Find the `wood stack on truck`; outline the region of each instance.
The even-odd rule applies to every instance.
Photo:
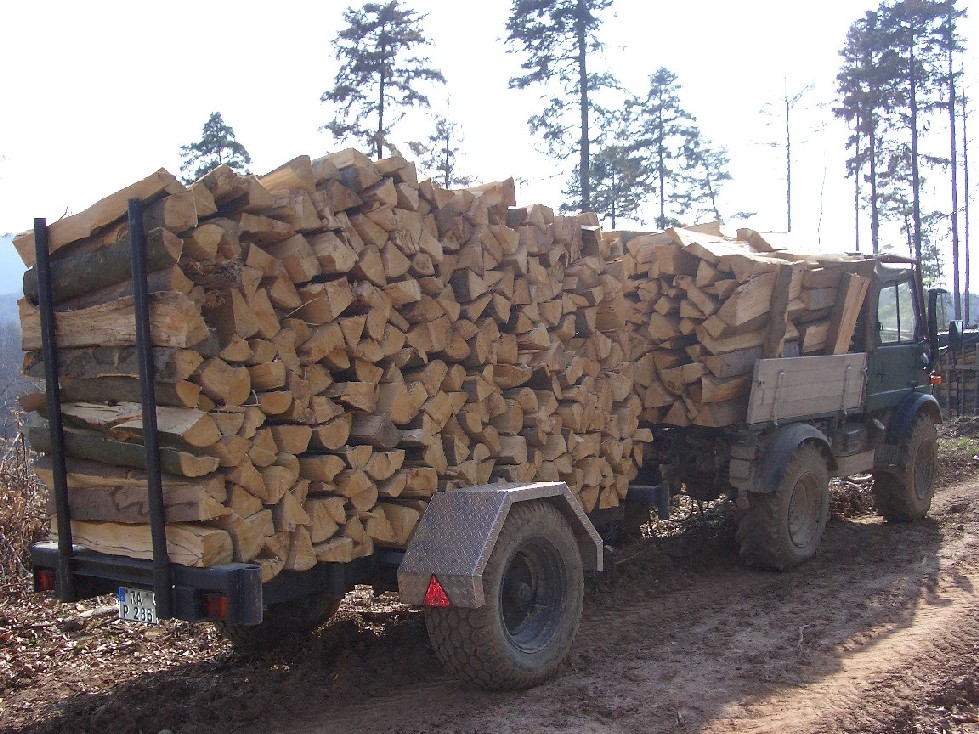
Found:
[[[745,561],[782,569],[814,554],[826,519],[829,474],[877,471],[883,512],[892,519],[912,519],[927,511],[932,475],[906,456],[931,457],[934,443],[923,296],[914,263],[857,257],[790,254],[749,229],[727,238],[714,226],[651,233],[601,232],[595,215],[561,216],[543,205],[517,208],[512,180],[452,191],[416,177],[414,165],[399,157],[376,161],[347,149],[321,158],[298,157],[265,176],[244,176],[221,166],[188,187],[162,170],[77,214],[14,239],[28,270],[21,310],[27,375],[42,379],[57,366],[57,384],[23,402],[41,417],[29,430],[41,477],[51,487],[61,541],[35,547],[35,585],[67,600],[118,589],[121,615],[132,620],[171,616],[218,621],[234,640],[260,642],[321,623],[355,583],[399,589],[405,603],[424,604],[435,650],[462,677],[489,688],[529,686],[554,673],[571,644],[580,616],[582,570],[602,567],[602,539],[622,541],[675,493],[736,498],[743,518],[739,534]],[[130,255],[146,261],[146,276],[130,269]]]
[[[760,359],[795,356],[838,355],[849,351],[874,264],[861,258],[838,258],[777,252],[759,233],[741,229],[736,240],[722,237],[715,224],[701,231],[680,229],[645,235],[625,236],[627,320],[636,329],[634,383],[643,405],[642,419],[657,424],[721,427],[745,421],[754,365]]]
[[[953,415],[979,414],[979,330],[972,328],[965,328],[962,321],[952,321],[949,325],[949,331],[941,336],[944,347],[936,369],[943,379],[938,396],[943,406]]]

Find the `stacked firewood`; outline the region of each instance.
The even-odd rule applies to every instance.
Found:
[[[755,362],[764,358],[842,354],[849,350],[874,263],[859,257],[798,255],[776,250],[760,235],[750,230],[739,230],[737,238],[723,237],[716,224],[699,228],[675,229],[649,234],[606,233],[605,237],[624,243],[626,316],[630,332],[634,387],[643,404],[642,419],[658,425],[722,427],[744,422]]]
[[[404,547],[433,493],[496,481],[565,480],[587,511],[618,505],[637,470],[649,432],[638,429],[643,398],[634,392],[622,253],[615,238],[602,238],[593,216],[561,217],[546,207],[515,208],[513,180],[451,192],[416,177],[414,165],[398,157],[375,162],[349,149],[314,160],[302,156],[263,177],[241,176],[222,166],[187,188],[164,170],[49,228],[73,540],[95,550],[147,559],[151,554],[127,223],[124,218],[127,198],[144,199],[156,402],[170,558],[180,564],[206,566],[232,561],[261,563],[266,580],[284,569],[305,570],[320,562],[346,562],[373,552],[375,544]],[[36,273],[27,272],[21,310],[26,374],[43,378]],[[36,449],[50,451],[47,426],[40,420],[29,433]],[[34,264],[33,233],[14,241],[27,266]],[[51,408],[36,394],[24,404],[44,417]],[[41,458],[38,473],[52,485],[51,461]]]
[[[956,350],[948,349],[941,353],[936,365],[936,372],[942,376],[943,381],[936,391],[939,400],[955,414],[963,414],[975,413],[979,408],[979,348],[976,332],[965,332],[963,346]]]

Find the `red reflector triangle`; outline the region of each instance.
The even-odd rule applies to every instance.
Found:
[[[424,597],[424,606],[449,607],[451,603],[446,593],[433,573]]]

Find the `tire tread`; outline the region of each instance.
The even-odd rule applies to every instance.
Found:
[[[749,493],[750,506],[740,519],[736,535],[741,559],[747,565],[783,571],[808,559],[816,551],[800,553],[792,544],[788,536],[786,515],[788,511],[787,504],[790,498],[787,482],[805,470],[819,468],[825,478],[823,485],[825,489],[821,510],[821,523],[824,528],[828,515],[828,470],[825,458],[820,448],[810,441],[798,447],[785,467],[782,483],[775,491],[767,493]]]
[[[926,515],[929,508],[934,490],[934,474],[928,498],[922,501],[915,495],[913,466],[908,463],[907,458],[913,454],[916,460],[922,449],[935,451],[936,429],[931,417],[919,412],[913,423],[907,439],[901,446],[901,462],[898,473],[880,472],[874,473],[873,492],[878,512],[886,521],[907,523],[920,519]]]
[[[455,607],[426,607],[426,624],[433,647],[441,660],[454,674],[474,685],[489,690],[508,690],[526,688],[539,684],[555,673],[572,641],[582,610],[583,586],[580,556],[570,528],[558,509],[547,501],[530,501],[512,506],[495,548],[505,548],[511,537],[529,523],[543,518],[545,526],[565,529],[574,546],[577,569],[572,569],[570,603],[566,611],[574,616],[573,627],[565,649],[556,659],[536,670],[528,670],[517,667],[501,648],[495,616],[496,608],[489,598],[484,606],[474,609]],[[503,560],[494,549],[483,575],[484,579],[491,578],[496,568]]]

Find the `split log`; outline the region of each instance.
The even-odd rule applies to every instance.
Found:
[[[169,561],[183,566],[206,567],[232,562],[233,557],[232,539],[226,531],[211,527],[169,522],[165,528]],[[129,525],[114,523],[101,523],[71,520],[71,529],[73,542],[96,552],[150,561],[153,556],[152,540],[149,525]],[[57,528],[56,517],[52,517],[52,527]]]
[[[65,448],[68,455],[79,458],[116,466],[122,466],[145,469],[145,454],[142,445],[105,439],[98,434],[89,431],[65,430]],[[169,474],[191,478],[205,476],[215,471],[218,467],[218,460],[212,457],[195,455],[190,453],[168,448],[159,448],[160,464],[163,471]],[[34,450],[50,453],[50,434],[46,427],[35,426],[29,429],[28,436]]]
[[[70,243],[90,237],[97,230],[125,216],[128,210],[128,199],[138,198],[144,201],[152,201],[166,194],[175,194],[187,190],[171,173],[161,169],[146,178],[101,200],[79,214],[68,216],[48,226],[48,252],[53,253]],[[30,231],[21,234],[14,238],[13,243],[25,265],[30,266],[35,263],[35,251],[34,232]]]
[[[50,260],[52,301],[57,304],[77,296],[131,280],[130,244],[128,239],[91,252],[84,252]],[[177,263],[180,259],[183,248],[182,239],[162,228],[157,228],[147,233],[145,253],[147,273],[152,273]],[[32,268],[24,273],[23,286],[24,296],[35,305],[38,301],[38,287],[36,269]]]
[[[56,315],[56,338],[60,347],[109,346],[135,346],[135,326],[132,297],[126,297],[108,303],[76,311],[63,311]],[[150,335],[154,346],[185,348],[197,344],[208,336],[207,327],[195,304],[183,294],[167,292],[151,295],[150,300]],[[22,299],[19,303],[22,328],[22,350],[35,351],[41,348],[39,309]]]

